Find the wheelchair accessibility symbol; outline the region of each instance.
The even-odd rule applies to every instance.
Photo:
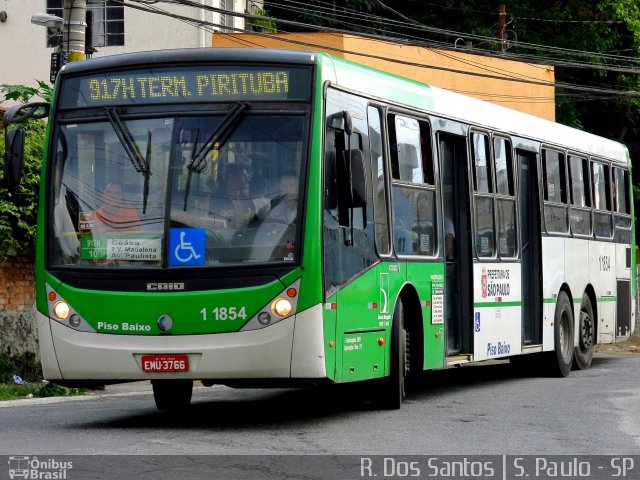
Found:
[[[171,266],[183,266],[204,265],[205,261],[205,257],[204,253],[205,247],[206,230],[199,228],[185,228],[181,229],[170,229],[170,260],[169,262]]]

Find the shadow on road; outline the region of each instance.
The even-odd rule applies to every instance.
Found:
[[[150,395],[121,398],[106,398],[101,401],[101,410],[113,405],[109,418],[83,422],[72,426],[78,429],[164,429],[168,428],[188,430],[192,429],[235,430],[264,427],[275,428],[303,427],[307,424],[317,424],[327,418],[334,422],[342,417],[352,419],[355,414],[369,417],[370,413],[390,415],[401,415],[398,411],[381,411],[371,399],[376,395],[377,383],[367,383],[334,385],[304,389],[238,389],[214,388],[209,391],[195,393],[191,406],[178,414],[157,411]],[[411,382],[405,408],[409,408],[412,403],[432,402],[437,405],[449,402],[452,395],[471,394],[478,389],[517,388],[518,382],[541,381],[564,381],[534,374],[506,361],[501,361],[422,373]],[[619,362],[621,357],[598,357],[594,358],[592,369],[583,372],[575,371],[571,375],[580,375]]]

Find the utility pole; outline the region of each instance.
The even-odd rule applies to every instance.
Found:
[[[71,62],[85,59],[85,38],[87,25],[86,21],[86,14],[87,0],[64,0],[64,7],[63,38],[62,49],[67,55],[68,61]]]
[[[501,52],[507,52],[506,31],[506,5],[503,4],[498,7],[499,18],[498,27],[498,37],[501,42]]]

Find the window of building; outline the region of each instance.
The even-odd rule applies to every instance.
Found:
[[[92,36],[92,44],[94,47],[117,46],[124,45],[124,6],[111,0],[87,0],[87,20],[89,25],[86,32]],[[63,4],[63,0],[47,0],[47,13],[56,15],[64,19]],[[62,34],[51,29],[47,29],[47,47],[56,47],[62,44],[63,39]]]

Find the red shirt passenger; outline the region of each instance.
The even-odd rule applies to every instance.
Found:
[[[123,200],[122,187],[117,183],[111,182],[106,185],[102,198],[103,205],[96,211],[96,223],[94,231],[101,233],[106,231],[113,232],[127,231],[133,227],[139,227],[140,223],[140,218],[137,211],[134,207],[125,204]]]

